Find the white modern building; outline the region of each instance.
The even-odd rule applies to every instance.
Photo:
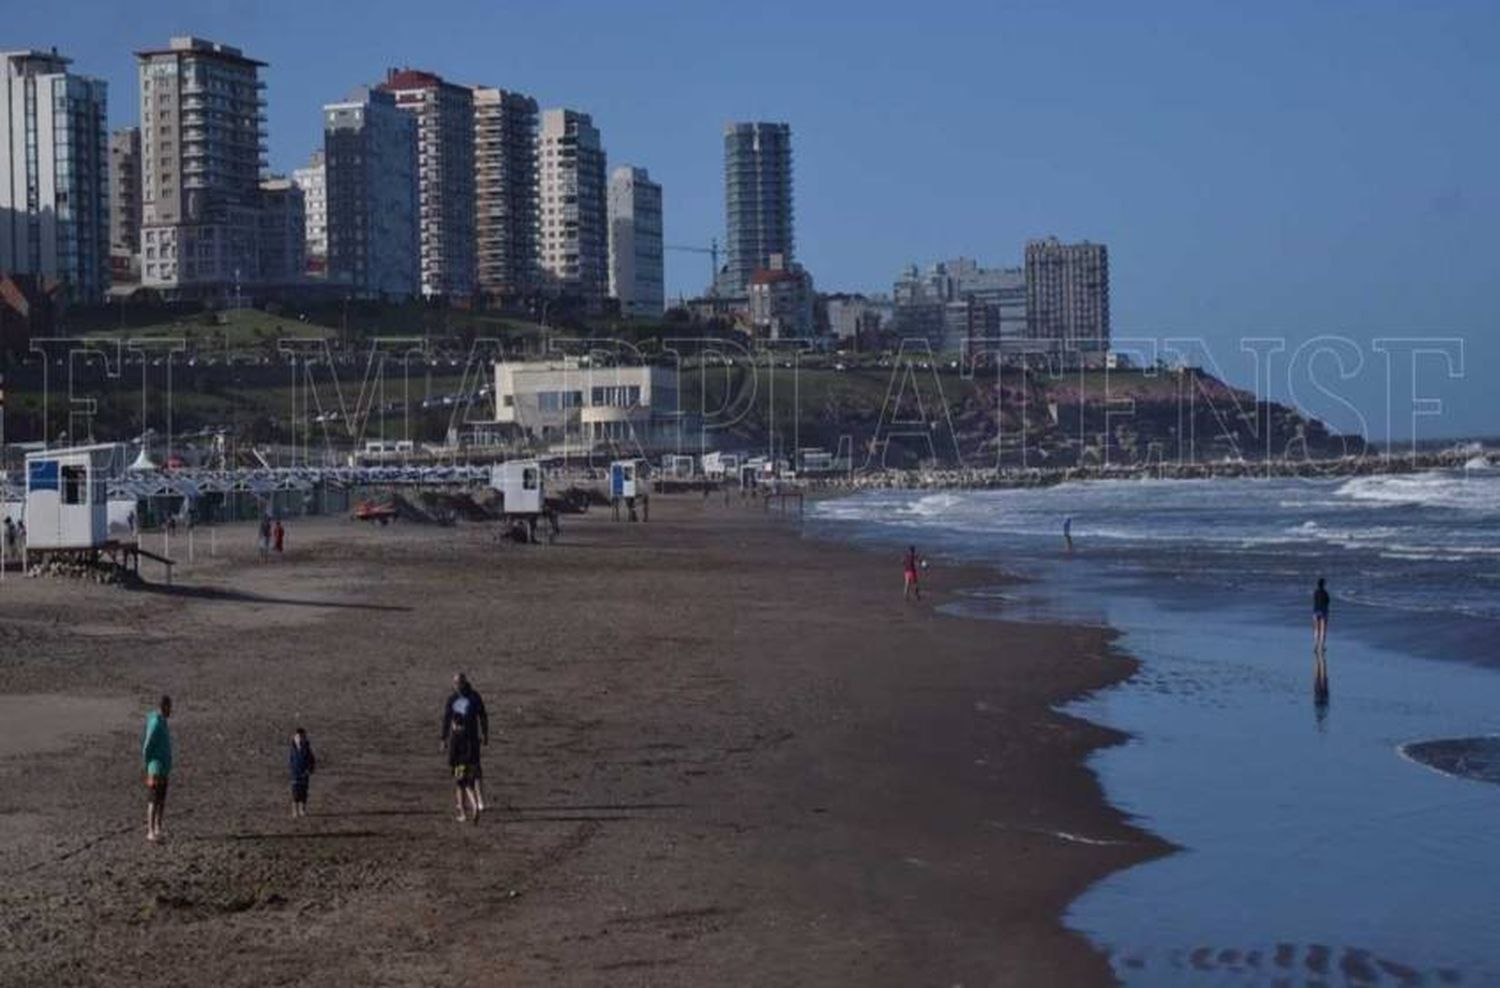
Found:
[[[518,426],[537,442],[556,448],[590,449],[603,446],[638,445],[642,447],[675,448],[684,426],[679,407],[676,368],[653,366],[590,366],[574,360],[526,363],[498,363],[495,368],[496,422]]]
[[[399,109],[412,114],[417,122],[420,262],[421,293],[427,297],[468,298],[476,291],[476,264],[475,127],[472,89],[446,81],[436,74],[412,69],[391,69],[380,89],[392,94]]]
[[[68,300],[90,304],[103,302],[109,283],[108,140],[105,82],[69,72],[70,60],[52,51],[0,51],[0,173],[0,272],[32,276],[60,283]]]
[[[418,123],[415,116],[398,108],[392,93],[360,88],[346,100],[324,106],[324,162],[328,202],[328,281],[347,286],[355,297],[399,299],[413,297],[423,290],[420,262]]]
[[[293,171],[292,179],[303,191],[306,217],[305,226],[305,241],[310,273],[325,273],[328,249],[327,228],[327,197],[325,151],[320,149],[313,152],[307,166]]]
[[[622,165],[611,172],[608,193],[609,251],[609,290],[611,296],[619,301],[621,314],[631,316],[659,317],[665,309],[662,203],[662,187],[650,179],[647,170]]]
[[[552,292],[578,296],[594,307],[603,300],[608,288],[608,248],[605,155],[600,136],[589,115],[566,109],[554,109],[543,112],[538,143],[540,197],[541,263]]]
[[[166,48],[139,51],[141,147],[143,162],[141,284],[178,296],[221,296],[259,282],[257,243],[261,177],[265,162],[265,102],[259,72],[266,64],[247,57],[237,48],[192,37],[173,37]]]
[[[481,87],[474,90],[476,185],[477,278],[480,292],[496,301],[516,298],[535,290],[540,271],[539,223],[539,197],[537,167],[538,104],[531,97],[497,88]]]
[[[926,338],[933,347],[949,352],[993,342],[1020,340],[1026,336],[1027,312],[1026,272],[1020,267],[984,268],[971,258],[959,257],[920,268],[910,264],[894,282],[893,293],[896,309],[896,328],[903,336]]]

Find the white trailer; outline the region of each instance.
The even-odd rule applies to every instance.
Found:
[[[26,456],[27,485],[25,519],[27,535],[27,551],[99,549],[109,542],[107,483],[113,467],[122,461],[122,447],[116,443],[33,452]]]

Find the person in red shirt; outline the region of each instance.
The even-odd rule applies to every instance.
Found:
[[[274,523],[273,532],[274,546],[275,552],[279,555],[283,553],[284,547],[285,529],[279,517]]]
[[[904,585],[903,600],[914,598],[920,600],[919,578],[918,573],[920,560],[914,546],[909,546],[904,558]]]

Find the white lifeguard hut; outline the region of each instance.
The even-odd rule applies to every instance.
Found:
[[[540,463],[535,460],[519,460],[494,464],[491,473],[491,486],[501,493],[503,514],[508,517],[515,516],[537,515],[543,512],[545,505],[545,484]]]
[[[26,511],[27,552],[61,550],[97,550],[109,544],[108,503],[108,481],[116,464],[121,462],[122,447],[118,444],[101,444],[33,452],[26,455]]]
[[[633,498],[645,492],[644,461],[636,459],[611,462],[609,471],[610,493],[611,499],[620,498]]]
[[[629,459],[612,462],[609,469],[609,495],[615,520],[620,520],[622,506],[626,509],[628,520],[637,521],[636,504],[638,499],[642,509],[641,520],[649,519],[649,499],[647,481],[647,462],[641,459]]]

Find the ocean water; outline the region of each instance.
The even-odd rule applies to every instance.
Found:
[[[1500,984],[1500,542],[1500,471],[1477,467],[1468,470],[1334,480],[1105,481],[1033,490],[960,492],[871,492],[819,503],[811,511],[809,533],[895,548],[913,542],[940,567],[944,558],[986,563],[1033,578],[1021,586],[973,589],[955,609],[974,615],[1109,624],[1144,667],[1132,680],[1071,705],[1070,711],[1130,732],[1131,742],[1097,754],[1092,762],[1111,800],[1183,850],[1101,881],[1073,904],[1067,920],[1109,952],[1121,980],[1132,985]],[[1310,593],[1318,576],[1327,577],[1333,597],[1326,699],[1315,695]],[[1066,552],[1061,524],[1071,516],[1074,547]]]

